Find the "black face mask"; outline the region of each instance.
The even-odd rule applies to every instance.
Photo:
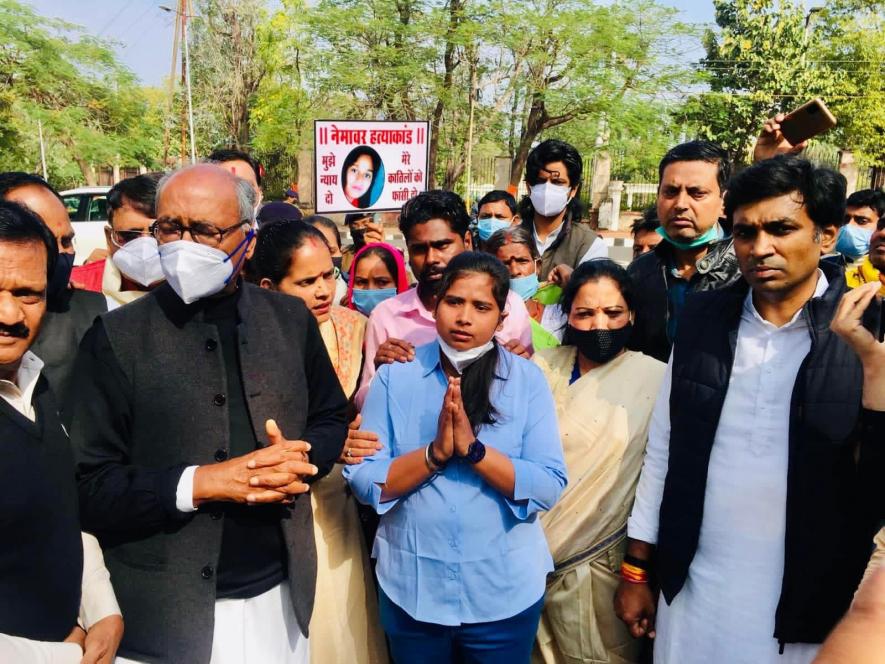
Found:
[[[620,329],[608,330],[599,329],[589,330],[579,330],[568,324],[564,341],[565,345],[574,345],[580,353],[588,359],[598,364],[605,364],[616,356],[622,351],[630,337],[633,325],[629,323]]]
[[[359,249],[366,245],[365,236],[366,229],[351,229],[350,234],[356,249]]]
[[[59,253],[51,276],[47,285],[47,298],[53,298],[57,297],[67,289],[72,271],[75,257],[74,254],[64,253]]]

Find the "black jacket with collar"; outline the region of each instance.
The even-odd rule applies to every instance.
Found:
[[[784,573],[773,635],[782,643],[820,643],[848,608],[870,554],[870,542],[882,514],[881,480],[885,473],[881,428],[885,414],[861,410],[863,377],[860,363],[852,349],[828,328],[847,285],[839,268],[820,263],[830,283],[822,297],[812,299],[804,306],[812,345],[798,372],[791,397],[789,432]],[[671,427],[668,470],[660,512],[657,565],[663,595],[668,603],[679,593],[686,580],[699,541],[709,460],[729,383],[743,304],[749,288],[743,279],[727,289],[688,296],[674,346],[670,403]]]
[[[628,267],[628,272],[635,282],[635,309],[636,318],[628,348],[644,353],[664,362],[668,362],[671,346],[667,331],[668,322],[671,315],[668,294],[668,266],[673,263],[673,246],[665,240],[657,245],[654,250],[638,257]],[[689,281],[689,292],[700,292],[722,288],[736,282],[741,277],[733,246],[733,241],[729,238],[711,245],[706,255],[697,262],[697,270]]]
[[[209,662],[212,647],[216,582],[225,516],[217,503],[204,503],[195,513],[178,511],[176,497],[178,482],[186,466],[224,462],[232,451],[229,410],[232,406],[221,339],[217,326],[204,319],[204,301],[185,306],[167,283],[134,302],[102,316],[88,332],[80,348],[74,382],[71,435],[77,465],[82,523],[99,537],[127,626],[119,654],[138,661],[189,664]],[[300,299],[242,283],[238,301],[237,345],[242,388],[255,442],[267,446],[266,419],[275,419],[286,438],[310,442],[310,461],[319,468],[316,480],[329,472],[341,451],[346,434],[346,400],[324,346],[315,318]],[[292,607],[302,633],[307,633],[314,600],[316,556],[310,495],[301,495],[280,516]]]

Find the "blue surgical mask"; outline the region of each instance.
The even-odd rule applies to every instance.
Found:
[[[869,253],[870,240],[872,235],[872,229],[868,230],[853,224],[846,224],[840,230],[835,248],[840,253],[844,256],[852,260],[859,258]]]
[[[376,306],[382,302],[396,295],[398,290],[394,287],[370,290],[368,289],[353,289],[352,294],[352,301],[357,310],[367,316],[369,316]]]
[[[532,297],[539,290],[539,281],[536,272],[527,276],[510,279],[510,289],[517,293],[524,301]]]
[[[488,241],[494,233],[500,230],[510,228],[512,220],[504,220],[493,218],[482,218],[478,220],[478,232],[480,239],[484,242]]]
[[[715,224],[704,233],[693,240],[685,242],[674,240],[668,236],[662,225],[656,228],[656,232],[665,240],[680,250],[688,250],[713,243],[723,238],[719,224]]]

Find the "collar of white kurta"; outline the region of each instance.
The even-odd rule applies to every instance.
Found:
[[[753,302],[753,291],[751,288],[745,298],[743,308],[745,314],[751,316],[758,322],[767,328],[774,329],[779,329],[778,327],[763,318],[758,312]],[[829,286],[829,282],[823,271],[818,268],[818,278],[815,290],[812,298],[818,298],[823,296]],[[798,324],[806,324],[803,305],[786,324],[780,327],[780,329],[790,328]]]
[[[0,396],[19,412],[32,421],[36,420],[32,402],[33,393],[44,365],[42,360],[30,351],[26,351],[22,359],[14,381],[0,380]]]

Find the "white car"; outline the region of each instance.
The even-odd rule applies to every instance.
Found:
[[[76,253],[75,264],[80,265],[97,248],[106,249],[104,228],[107,224],[107,193],[111,187],[107,186],[93,186],[73,189],[60,192],[60,196],[63,200],[67,209],[75,231],[74,245]]]

